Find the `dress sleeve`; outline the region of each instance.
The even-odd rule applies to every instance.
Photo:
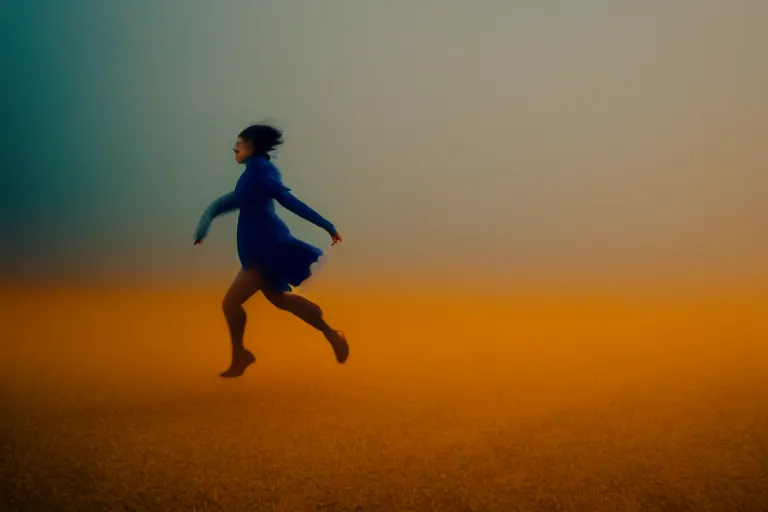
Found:
[[[336,234],[336,229],[333,224],[319,214],[292,194],[290,189],[284,185],[278,173],[274,172],[265,177],[264,183],[264,187],[269,196],[291,212],[323,229],[332,235]]]
[[[218,198],[209,205],[208,210],[211,216],[214,218],[218,216],[229,212],[239,208],[239,206],[234,192],[230,192]]]
[[[216,217],[234,210],[239,207],[237,199],[233,191],[214,200],[206,209],[200,219],[195,234],[195,240],[201,240],[206,237],[211,224]]]

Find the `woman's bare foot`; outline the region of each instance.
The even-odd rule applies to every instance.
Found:
[[[220,374],[221,377],[228,378],[232,378],[241,376],[249,366],[255,362],[255,356],[249,351],[245,349],[234,354],[232,362],[228,369]]]
[[[334,351],[337,360],[341,365],[346,361],[349,355],[349,346],[343,333],[333,329],[324,332],[324,334],[331,345]]]

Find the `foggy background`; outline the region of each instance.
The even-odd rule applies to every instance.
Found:
[[[443,510],[643,510],[768,510],[768,86],[768,0],[63,0],[0,1],[0,437],[0,510]],[[234,214],[215,221],[205,245],[193,247],[195,224],[210,201],[232,189],[241,171],[230,149],[246,124],[270,119],[285,130],[286,143],[276,157],[288,187],[340,229],[345,242],[332,248],[325,232],[279,208],[296,235],[328,251],[320,271],[302,290],[321,306],[325,320],[348,335],[351,357],[341,368],[321,334],[262,298],[248,302],[245,343],[258,359],[240,380],[221,382],[232,353],[220,300],[238,269]]]
[[[192,247],[194,226],[207,203],[233,187],[240,171],[230,152],[237,133],[249,123],[269,119],[285,129],[286,143],[276,158],[286,182],[299,197],[337,225],[346,242],[329,252],[327,274],[343,277],[378,275],[411,276],[423,270],[450,276],[630,276],[683,275],[750,277],[766,271],[768,229],[768,4],[757,0],[608,1],[404,0],[141,1],[28,0],[3,3],[0,36],[2,59],[2,163],[0,260],[4,276],[126,276],[184,281],[231,276],[237,269],[233,214],[216,221],[205,246]],[[326,249],[330,239],[319,229],[287,213],[285,217],[297,236]]]

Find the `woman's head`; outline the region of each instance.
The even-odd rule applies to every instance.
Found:
[[[244,163],[251,155],[266,155],[283,143],[282,132],[278,129],[272,126],[264,124],[258,124],[247,127],[239,134],[234,148],[235,158],[238,163]]]

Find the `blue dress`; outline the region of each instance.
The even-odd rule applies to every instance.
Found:
[[[199,222],[195,240],[202,240],[206,235],[213,219],[224,213],[239,209],[237,229],[237,250],[243,269],[254,269],[259,271],[267,286],[274,290],[290,291],[292,286],[298,286],[311,275],[311,267],[324,254],[321,250],[292,236],[287,226],[276,214],[274,200],[291,212],[320,227],[332,235],[337,234],[334,225],[295,197],[283,183],[278,168],[264,155],[254,155],[247,159],[245,170],[240,177],[233,192],[228,193],[214,201],[206,210]]]

